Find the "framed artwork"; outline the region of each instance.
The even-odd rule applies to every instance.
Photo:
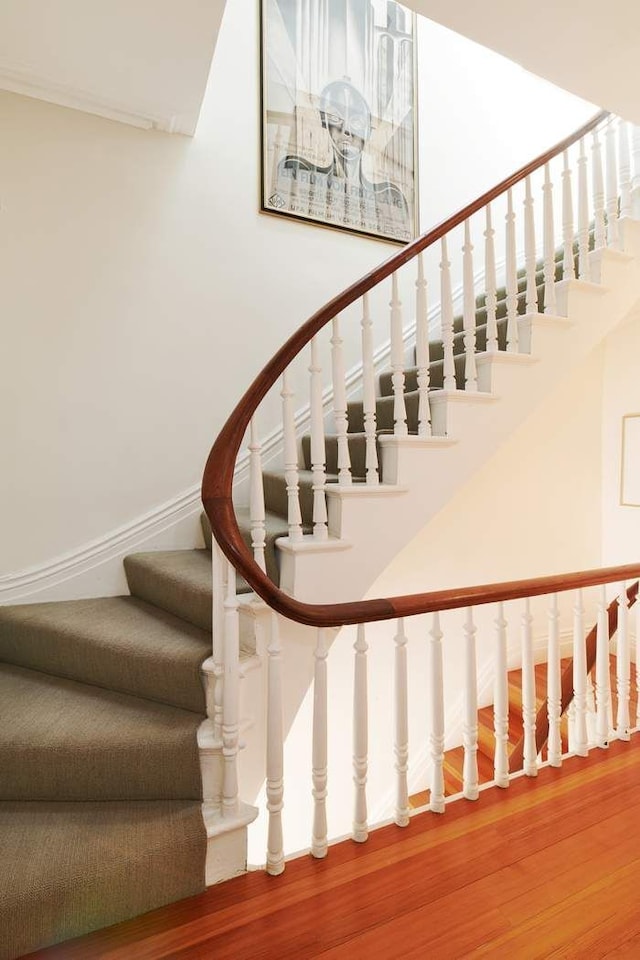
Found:
[[[415,16],[392,0],[261,0],[262,49],[262,210],[393,241],[407,242],[416,235],[417,206],[416,187]]]
[[[627,506],[640,506],[640,414],[623,415],[622,422],[621,464],[620,497],[620,504]]]

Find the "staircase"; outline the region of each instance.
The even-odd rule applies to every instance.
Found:
[[[241,839],[234,852],[208,836],[202,810],[203,786],[198,736],[207,715],[202,666],[211,651],[211,556],[207,550],[131,555],[124,563],[132,596],[0,607],[0,959],[7,960],[47,944],[64,940],[123,920],[202,891],[220,868],[226,877],[244,868],[245,846]],[[242,647],[243,662],[250,664],[253,650]]]
[[[242,735],[250,755],[254,740],[267,739],[266,790],[270,818],[268,864],[274,874],[282,869],[282,701],[271,701],[294,683],[308,685],[297,661],[290,668],[274,632],[266,642],[255,625],[263,615],[275,622],[242,575],[264,588],[260,567],[279,596],[306,603],[360,599],[383,567],[497,448],[549,390],[627,314],[640,292],[640,225],[626,217],[617,249],[606,249],[585,221],[576,244],[573,231],[561,249],[550,243],[544,258],[530,257],[520,271],[513,260],[505,287],[489,284],[480,296],[467,282],[464,312],[454,318],[451,298],[442,297],[442,335],[433,339],[424,324],[426,311],[417,310],[416,348],[410,359],[404,354],[398,286],[393,279],[390,368],[381,372],[374,398],[372,356],[363,356],[360,398],[333,385],[336,433],[326,433],[318,357],[312,344],[311,432],[296,439],[291,393],[284,387],[283,463],[262,470],[259,439],[252,433],[249,503],[235,512],[242,541],[254,553],[256,570],[239,563],[224,586],[217,546],[212,590],[212,546],[209,522],[203,522],[204,549],[140,553],[123,558],[130,596],[0,607],[0,900],[1,960],[122,920],[202,890],[205,885],[243,871],[246,861],[246,828],[256,811],[239,800],[235,761]],[[322,635],[313,653],[316,697],[314,703],[314,856],[326,855],[327,829],[322,807],[326,793],[326,649]],[[478,773],[481,784],[493,780],[493,709],[478,710]],[[356,640],[356,743],[366,744],[366,644],[363,631]],[[357,840],[366,839],[366,760],[354,746]],[[509,674],[508,730],[512,748],[523,730],[519,672]],[[444,795],[461,792],[463,748],[447,752],[443,762]],[[339,326],[333,325],[333,371],[341,371]],[[545,664],[535,670],[539,701],[545,690]],[[257,783],[265,777],[260,761],[249,773]],[[369,334],[366,302],[362,320],[363,343]],[[588,255],[591,280],[569,276],[583,272]],[[432,630],[434,661],[442,637]],[[225,498],[205,496],[208,509]],[[444,245],[441,270],[449,267]],[[243,677],[243,702],[236,690]]]

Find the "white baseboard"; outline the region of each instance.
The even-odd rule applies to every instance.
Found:
[[[127,554],[141,550],[186,549],[204,546],[200,524],[201,504],[199,487],[195,487],[104,536],[40,565],[0,577],[0,604],[52,601],[128,594],[122,561]]]

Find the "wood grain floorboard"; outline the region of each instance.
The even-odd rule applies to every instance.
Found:
[[[478,803],[460,801],[450,805],[443,817],[427,813],[414,817],[406,830],[390,826],[374,832],[366,844],[341,843],[331,848],[325,861],[304,857],[288,863],[284,875],[274,879],[258,871],[211,889],[201,895],[79,939],[31,954],[30,960],[330,960],[456,960],[467,957],[542,958],[640,958],[640,829],[640,736],[628,744],[614,743],[608,751],[593,751],[588,760],[570,759],[561,770],[545,768],[536,779],[519,778],[505,791],[494,789],[482,793]]]

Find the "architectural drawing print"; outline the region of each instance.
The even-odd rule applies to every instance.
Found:
[[[263,209],[398,241],[408,241],[416,235],[414,71],[414,28],[412,14],[391,0],[264,0],[262,14],[263,54]]]

